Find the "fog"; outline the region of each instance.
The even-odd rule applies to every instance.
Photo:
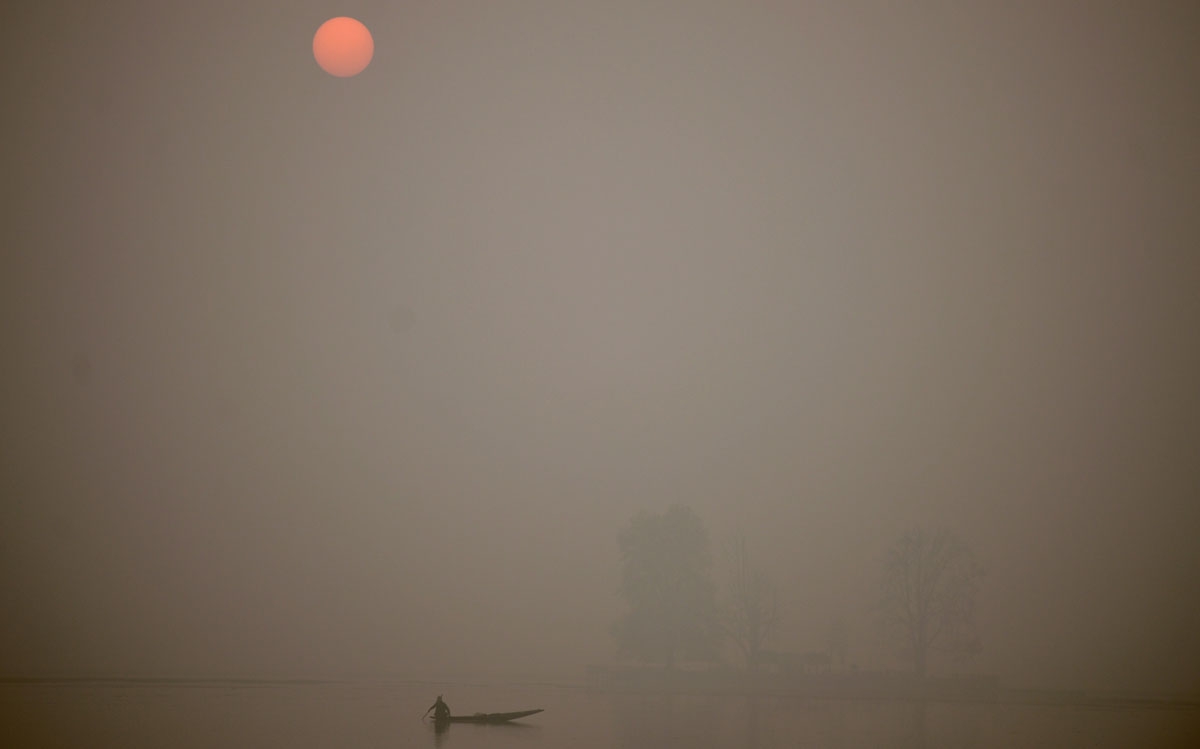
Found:
[[[965,667],[1025,685],[1200,692],[1199,298],[1200,14],[1190,3],[803,3],[496,1],[115,3],[41,2],[10,10],[0,64],[4,96],[0,440],[0,675],[572,677],[617,655],[608,627],[620,615],[618,530],[637,512],[685,503],[701,515],[717,548],[738,532],[780,587],[779,649],[822,649],[832,620],[850,622],[849,658],[863,668],[902,667],[877,641],[871,614],[883,552],[907,527],[949,527],[987,567],[977,615],[985,649]],[[309,45],[317,25],[338,13],[359,17],[375,34],[376,59],[358,78],[334,79],[316,68]]]

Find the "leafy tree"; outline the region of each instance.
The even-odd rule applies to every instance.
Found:
[[[739,649],[748,669],[754,670],[761,662],[765,646],[773,635],[778,620],[777,591],[774,583],[763,571],[752,564],[744,536],[739,535],[731,541],[728,551],[729,574],[730,578],[726,601],[721,609],[720,622],[724,631]]]
[[[613,632],[622,653],[647,662],[660,661],[670,668],[678,656],[709,657],[715,652],[715,588],[711,577],[712,559],[708,533],[698,515],[689,508],[677,505],[660,514],[641,512],[618,535],[622,558],[621,591],[629,607],[625,616],[614,625]]]
[[[977,653],[980,645],[975,625],[975,601],[983,571],[971,550],[948,531],[930,532],[916,528],[903,534],[887,553],[882,584],[881,610],[885,627],[903,653],[911,660],[915,673],[924,676],[927,672],[929,656],[934,651],[960,657]]]
[[[844,617],[839,617],[833,621],[830,627],[828,637],[828,652],[832,661],[842,670],[846,669],[847,654],[849,649],[850,633],[849,625]]]

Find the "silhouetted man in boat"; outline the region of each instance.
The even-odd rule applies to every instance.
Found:
[[[426,715],[433,710],[435,721],[441,721],[448,720],[451,714],[450,709],[446,703],[442,700],[442,695],[438,695],[434,704],[426,711]]]

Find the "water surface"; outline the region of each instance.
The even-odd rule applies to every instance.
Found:
[[[1200,711],[1194,709],[1096,708],[999,704],[961,704],[873,701],[820,700],[791,697],[706,696],[599,692],[576,686],[541,684],[374,682],[285,683],[76,683],[0,684],[0,743],[6,746],[159,748],[166,747],[439,747],[456,749],[520,747],[572,747],[576,749],[692,747],[793,747],[853,749],[860,747],[1093,747],[1200,747]],[[454,724],[440,731],[420,717],[440,692],[456,714],[544,708],[545,712],[507,726]]]

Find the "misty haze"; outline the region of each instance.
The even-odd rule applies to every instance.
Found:
[[[45,2],[10,10],[2,47],[4,203],[0,306],[0,717],[18,746],[412,745],[505,746],[1200,746],[1200,209],[1200,5],[1184,2],[788,2],[504,0],[215,3]],[[374,35],[374,58],[360,75],[335,79],[313,62],[312,35],[328,17],[358,17]],[[441,693],[451,715],[542,709],[507,726],[445,724],[427,710]]]

